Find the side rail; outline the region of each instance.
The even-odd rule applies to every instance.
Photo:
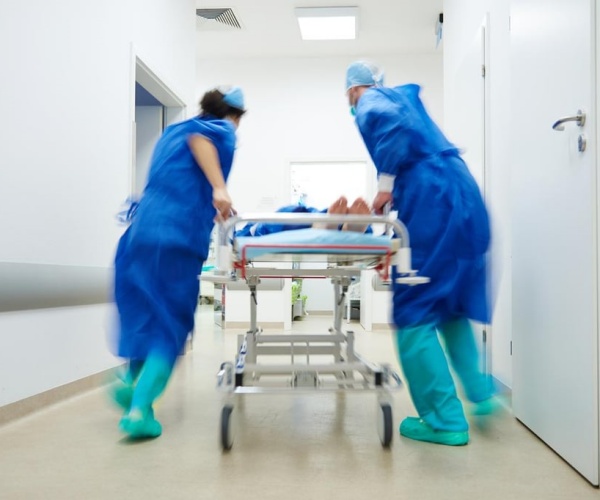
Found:
[[[417,275],[417,270],[412,270],[409,233],[405,225],[397,219],[388,215],[348,215],[304,213],[250,213],[242,215],[235,215],[219,226],[218,239],[217,263],[214,272],[214,281],[230,281],[227,277],[232,275],[233,267],[233,238],[235,229],[239,224],[260,223],[287,225],[344,224],[380,224],[384,226],[387,234],[394,233],[399,241],[400,247],[392,258],[391,265],[395,267],[398,276],[395,282],[404,284],[415,285],[428,282],[429,278]]]

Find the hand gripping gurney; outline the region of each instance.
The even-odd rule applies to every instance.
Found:
[[[378,430],[382,445],[387,448],[392,441],[393,429],[391,391],[401,387],[401,380],[389,365],[377,365],[364,360],[354,349],[355,340],[353,331],[341,331],[346,295],[353,279],[366,269],[376,269],[382,280],[390,282],[392,265],[396,267],[396,282],[415,285],[429,281],[412,270],[408,232],[402,223],[390,216],[272,213],[231,217],[220,227],[216,270],[200,278],[222,284],[245,280],[250,292],[250,324],[247,332],[238,336],[238,349],[235,362],[223,362],[218,375],[218,389],[224,392],[224,404],[221,414],[220,438],[224,449],[230,449],[233,443],[232,415],[237,397],[242,394],[275,393],[294,391],[371,391],[376,393],[379,411]],[[326,334],[264,334],[257,324],[257,288],[261,277],[276,277],[331,278],[334,294],[333,325]],[[315,224],[382,224],[394,237],[325,229],[298,229],[254,237],[234,237],[236,225],[247,222],[311,226]]]

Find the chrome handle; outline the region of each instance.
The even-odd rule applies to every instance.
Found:
[[[562,118],[555,122],[552,126],[553,130],[560,131],[564,131],[564,123],[574,121],[572,122],[576,122],[577,126],[582,127],[585,125],[586,119],[586,114],[582,110],[578,110],[577,115],[568,117]]]

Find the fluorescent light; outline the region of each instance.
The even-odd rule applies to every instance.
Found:
[[[301,35],[303,40],[350,40],[356,38],[356,22],[358,11],[358,7],[327,7],[325,8],[296,8],[295,13],[298,19]]]
[[[348,40],[356,38],[355,17],[329,17],[327,18],[298,18],[301,34],[303,40]]]

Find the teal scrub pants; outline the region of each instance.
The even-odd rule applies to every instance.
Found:
[[[409,390],[415,407],[420,417],[433,429],[440,431],[462,432],[469,430],[461,402],[457,396],[455,385],[448,365],[448,359],[462,384],[468,399],[476,403],[487,399],[493,395],[490,379],[479,370],[479,355],[470,321],[464,317],[437,325],[427,324],[398,329],[396,338],[399,356]],[[448,358],[446,356],[438,338],[438,332],[444,340]]]

